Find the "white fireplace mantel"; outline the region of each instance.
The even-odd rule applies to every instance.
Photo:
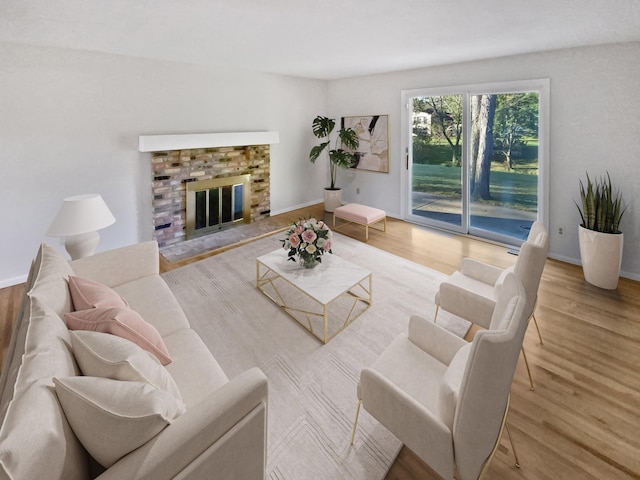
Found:
[[[190,134],[154,135],[143,135],[139,136],[139,152],[149,152],[203,148],[276,144],[279,143],[279,132],[258,131],[260,132],[242,132],[220,133]]]

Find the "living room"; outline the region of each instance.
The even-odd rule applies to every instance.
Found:
[[[89,192],[100,192],[118,221],[101,232],[100,252],[153,238],[150,154],[138,152],[139,135],[259,131],[278,131],[280,142],[271,146],[271,212],[273,216],[319,204],[328,175],[326,167],[309,163],[307,154],[314,141],[310,123],[318,113],[334,117],[375,113],[388,114],[391,161],[390,173],[339,172],[344,199],[384,209],[389,217],[401,219],[401,91],[424,87],[548,78],[551,86],[551,122],[549,188],[550,258],[579,265],[578,232],[578,182],[586,172],[601,176],[607,170],[629,205],[622,226],[626,237],[621,276],[640,281],[640,217],[633,202],[640,186],[635,170],[640,149],[633,135],[640,127],[639,65],[640,39],[622,40],[598,33],[625,30],[607,16],[593,33],[596,38],[567,48],[543,49],[489,58],[477,53],[477,59],[435,65],[381,70],[376,73],[331,76],[272,73],[249,65],[199,64],[147,58],[134,52],[110,53],[89,45],[84,49],[66,48],[63,39],[47,44],[47,37],[55,37],[36,10],[12,23],[13,10],[3,5],[0,51],[0,79],[4,217],[5,221],[0,252],[0,288],[24,283],[31,260],[43,240],[63,250],[62,243],[44,235],[64,197]],[[608,3],[604,11],[615,11],[616,21],[638,22],[638,7],[632,2]],[[42,17],[54,23],[57,17],[46,8]],[[170,25],[176,36],[183,35],[181,24]],[[232,49],[237,37],[221,38]]]

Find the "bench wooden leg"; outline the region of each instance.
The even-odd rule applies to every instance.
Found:
[[[369,224],[360,223],[352,220],[347,220],[341,217],[337,217],[333,212],[333,229],[337,231],[340,228],[349,224],[354,224],[361,225],[365,227],[365,241],[369,241],[369,227],[382,221],[383,221],[383,229],[381,230],[377,227],[375,227],[376,230],[386,232],[387,230],[387,222],[386,215],[382,220],[378,220]],[[340,219],[344,222],[337,226],[336,223],[336,218]]]

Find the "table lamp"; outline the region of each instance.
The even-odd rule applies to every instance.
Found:
[[[66,236],[65,247],[73,260],[92,255],[95,251],[100,238],[97,231],[114,223],[115,219],[100,194],[87,194],[65,198],[63,204],[46,232],[46,236],[59,237]]]

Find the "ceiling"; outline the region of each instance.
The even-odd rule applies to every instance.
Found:
[[[231,0],[0,0],[0,41],[69,48],[155,59],[236,68],[321,79],[332,79],[445,64],[553,49],[640,40],[640,0]]]

